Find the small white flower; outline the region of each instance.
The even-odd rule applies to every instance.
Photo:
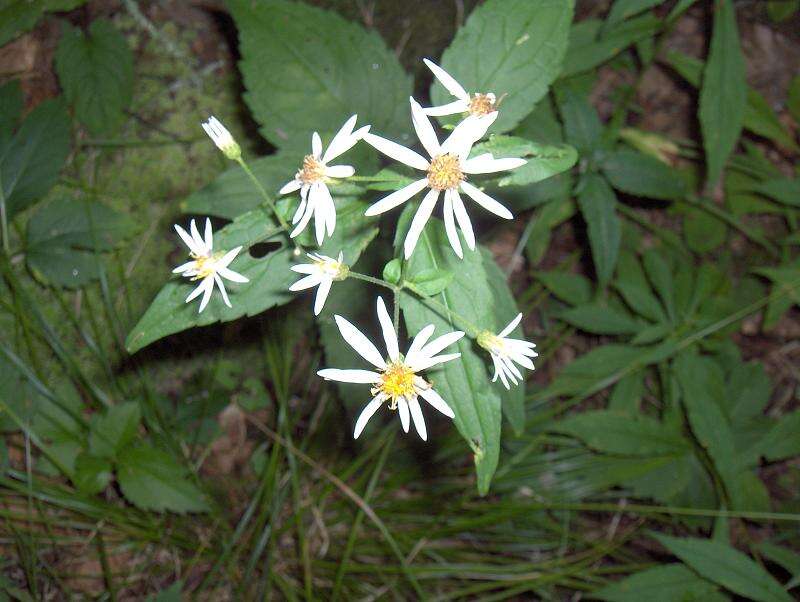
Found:
[[[191,261],[174,268],[173,273],[178,273],[194,281],[201,280],[200,284],[190,293],[185,302],[189,303],[202,293],[203,295],[199,309],[199,313],[204,310],[210,299],[216,282],[226,305],[231,306],[222,278],[245,284],[249,279],[242,275],[229,269],[228,266],[235,258],[243,247],[237,247],[226,252],[213,253],[213,236],[210,219],[206,219],[205,230],[205,236],[201,237],[193,218],[190,223],[190,235],[176,223],[175,229],[190,251]]]
[[[293,271],[307,275],[291,285],[288,290],[295,292],[318,286],[314,306],[314,314],[319,315],[323,308],[333,282],[337,280],[344,280],[349,272],[349,267],[343,263],[343,253],[339,252],[338,259],[314,253],[306,254],[313,262],[309,264],[300,264],[290,267]]]
[[[521,312],[497,335],[487,331],[478,335],[478,344],[490,352],[495,370],[492,382],[496,381],[499,377],[506,388],[510,390],[509,380],[516,386],[524,377],[514,363],[531,370],[535,368],[531,358],[539,356],[533,349],[537,346],[533,343],[518,339],[506,338],[515,329],[522,319]]]
[[[207,122],[202,123],[202,127],[215,144],[225,155],[229,160],[238,160],[241,156],[241,149],[228,130],[212,115]]]
[[[354,146],[371,127],[366,125],[353,132],[357,117],[353,114],[336,134],[323,154],[321,138],[316,131],[312,136],[312,154],[305,156],[301,167],[297,172],[294,179],[283,186],[278,193],[282,195],[300,190],[301,202],[294,215],[292,222],[295,227],[289,236],[296,237],[304,231],[313,215],[315,219],[315,232],[317,241],[321,246],[326,230],[329,237],[333,234],[336,222],[336,211],[331,193],[326,183],[333,178],[344,178],[352,176],[355,172],[354,167],[347,165],[328,166],[327,163],[340,156]]]
[[[364,139],[382,153],[416,169],[427,172],[426,176],[390,194],[369,207],[366,212],[367,217],[377,215],[400,205],[424,189],[429,189],[416,212],[404,243],[404,251],[406,259],[410,257],[426,223],[430,217],[441,192],[444,192],[443,214],[446,232],[452,248],[459,257],[464,257],[455,225],[457,221],[468,247],[475,250],[475,238],[472,225],[459,192],[463,191],[485,209],[505,219],[512,219],[512,214],[507,208],[467,181],[467,174],[484,174],[513,169],[526,163],[525,159],[511,158],[496,159],[488,152],[468,160],[472,145],[482,137],[488,127],[497,118],[497,111],[471,120],[462,120],[441,146],[428,118],[418,103],[412,97],[411,101],[413,125],[420,141],[430,157],[430,161],[414,151],[382,137],[370,133],[364,134]]]
[[[367,337],[346,319],[336,314],[335,320],[343,337],[354,350],[379,371],[357,369],[351,370],[329,369],[320,370],[318,374],[327,380],[351,383],[371,384],[372,399],[362,411],[357,419],[354,431],[354,438],[358,438],[369,420],[383,403],[389,401],[389,410],[398,410],[403,430],[408,433],[411,418],[419,435],[423,440],[427,439],[426,427],[418,398],[421,397],[436,409],[450,418],[454,417],[453,411],[432,386],[416,373],[460,357],[460,353],[436,355],[463,337],[465,333],[458,331],[443,335],[429,342],[434,330],[434,325],[425,326],[413,339],[405,356],[400,354],[398,340],[382,297],[377,298],[377,313],[386,346],[388,357],[384,357]]]
[[[424,62],[439,81],[457,100],[447,104],[424,109],[425,114],[432,116],[442,116],[463,113],[469,113],[468,119],[497,113],[497,100],[494,93],[475,93],[470,95],[449,73],[425,57]]]

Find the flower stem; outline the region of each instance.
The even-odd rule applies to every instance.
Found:
[[[367,282],[390,289],[394,292],[400,288],[384,280],[363,274],[350,270],[349,276]]]
[[[287,236],[291,230],[289,225],[278,211],[275,203],[252,171],[242,157],[238,157],[236,161],[248,176],[274,214],[283,230],[286,232]],[[298,252],[302,253],[304,249],[298,242],[292,241]]]

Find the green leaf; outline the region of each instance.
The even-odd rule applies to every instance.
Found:
[[[398,284],[402,276],[402,263],[400,259],[394,258],[387,263],[384,267],[382,273],[384,280],[393,284]]]
[[[597,278],[601,285],[606,285],[613,275],[619,252],[621,237],[621,224],[616,212],[616,205],[617,201],[613,191],[602,177],[596,174],[586,174],[583,179],[578,191],[578,204],[587,226],[588,236]]]
[[[474,9],[441,58],[441,66],[459,82],[469,94],[494,92],[498,98],[503,97],[493,131],[500,133],[510,130],[534,109],[535,105],[547,92],[550,85],[558,75],[567,45],[569,28],[573,15],[573,0],[489,0]],[[449,103],[455,99],[437,82],[433,83],[431,95],[434,105]]]
[[[689,443],[676,431],[666,427],[656,420],[641,414],[634,414],[602,410],[582,412],[562,420],[553,426],[552,430],[570,435],[583,441],[594,450],[606,453],[639,456],[674,455],[684,455],[690,448]]]
[[[683,233],[687,246],[696,253],[701,254],[710,253],[724,243],[727,235],[727,225],[717,217],[702,209],[690,206],[686,206],[680,209],[683,216]]]
[[[133,55],[123,35],[107,20],[99,19],[92,22],[87,33],[62,22],[63,31],[55,56],[56,70],[67,101],[74,108],[76,117],[94,135],[113,133],[125,118],[124,110],[128,107],[132,98],[134,77]]]
[[[537,265],[544,256],[548,248],[552,230],[556,227],[572,217],[576,211],[575,203],[571,197],[560,197],[545,204],[534,212],[534,223],[526,245],[526,252],[529,262],[533,265]]]
[[[619,335],[636,333],[642,328],[642,324],[633,319],[628,315],[608,306],[601,305],[597,303],[589,303],[571,308],[559,314],[560,318],[586,332],[597,334]]]
[[[678,172],[653,157],[629,150],[619,150],[608,153],[603,159],[601,166],[611,185],[621,191],[633,195],[665,200],[673,200],[683,198],[687,192],[684,180]]]
[[[590,597],[611,602],[672,602],[678,600],[685,602],[719,602],[728,599],[721,595],[716,586],[702,578],[682,564],[669,564],[661,566],[657,566],[631,575],[619,581],[592,592]]]
[[[800,554],[784,547],[776,545],[768,541],[758,543],[756,547],[761,554],[781,566],[793,576],[790,583],[786,585],[786,589],[791,589],[793,583],[795,587],[796,585],[800,584]]]
[[[416,291],[425,296],[433,296],[443,291],[452,281],[454,277],[453,272],[449,270],[429,268],[420,270],[414,273],[412,277],[406,280],[407,283],[411,284]]]
[[[613,388],[609,397],[608,410],[613,412],[634,414],[638,413],[640,401],[645,391],[645,372],[640,370],[627,375],[619,380]]]
[[[743,123],[745,128],[761,136],[774,141],[785,148],[796,152],[799,148],[794,139],[761,94],[752,88],[747,89],[747,102],[743,119]]]
[[[603,126],[595,110],[591,105],[587,98],[569,87],[564,87],[557,90],[558,106],[564,125],[566,139],[571,144],[583,155],[590,155],[598,146],[602,134]]]
[[[147,596],[146,602],[181,602],[181,595],[183,582],[179,580],[174,583],[168,588],[161,591],[156,595]]]
[[[586,304],[591,300],[592,286],[590,281],[582,275],[558,271],[551,272],[537,272],[534,275],[551,293],[569,305],[581,305]]]
[[[701,576],[720,585],[734,593],[759,602],[789,602],[793,599],[772,576],[747,556],[732,547],[717,541],[695,538],[678,538],[660,534],[653,534],[654,538]]]
[[[774,179],[759,183],[751,188],[756,192],[769,197],[781,203],[792,206],[800,207],[800,179]]]
[[[82,286],[99,276],[100,266],[97,253],[112,250],[135,232],[135,224],[128,216],[98,203],[65,198],[53,201],[40,208],[28,221],[26,241],[26,262],[31,271],[42,281],[55,285],[73,288]]]
[[[767,3],[767,13],[771,20],[776,23],[782,22],[789,18],[800,9],[800,0],[769,0]]]
[[[642,258],[646,274],[653,288],[659,296],[663,305],[666,309],[670,319],[675,320],[676,314],[674,302],[675,294],[673,278],[671,269],[658,250],[654,249],[649,249],[644,253]]]
[[[797,123],[800,123],[800,76],[795,76],[791,81],[788,92],[787,105],[789,111]]]
[[[120,452],[132,443],[137,433],[141,416],[139,404],[135,402],[125,402],[110,407],[104,415],[98,417],[92,421],[89,437],[89,448],[92,454],[99,458],[115,459]]]
[[[85,493],[92,495],[96,494],[104,490],[110,481],[112,476],[112,468],[110,462],[106,459],[93,456],[83,452],[76,457],[74,473],[72,480],[77,489]]]
[[[4,46],[10,41],[33,28],[39,19],[45,12],[68,11],[86,2],[86,0],[8,0],[0,6],[0,46]]]
[[[706,156],[707,178],[710,185],[716,184],[723,170],[726,160],[735,146],[741,132],[746,102],[746,93],[745,66],[740,46],[734,8],[731,0],[715,0],[714,25],[711,41],[708,61],[705,67],[700,95],[698,115],[702,131]]]
[[[605,29],[609,29],[614,25],[622,21],[660,4],[662,0],[616,0],[612,6],[606,19],[605,25]]]
[[[71,135],[69,118],[63,104],[57,100],[48,100],[43,102],[28,115],[12,138],[4,140],[0,137],[0,183],[5,201],[8,220],[46,194],[55,183],[69,152]]]
[[[475,146],[472,152],[475,156],[487,152],[491,153],[497,158],[514,157],[527,158],[526,164],[514,170],[507,176],[502,177],[499,181],[499,186],[518,186],[536,183],[568,170],[577,163],[577,151],[569,145],[544,145],[514,136],[494,135],[487,141]]]
[[[298,277],[290,268],[295,261],[294,249],[282,242],[271,213],[262,208],[241,215],[230,224],[214,234],[215,249],[226,250],[241,245],[245,247],[229,268],[249,278],[250,282],[244,284],[226,283],[233,308],[228,308],[216,291],[204,312],[198,313],[197,303],[186,304],[185,299],[197,283],[175,277],[164,286],[141,319],[128,335],[125,347],[132,353],[153,342],[166,336],[192,327],[230,321],[246,315],[255,315],[277,305],[282,305],[295,298],[287,289]],[[337,208],[337,226],[333,236],[326,240],[320,252],[334,257],[341,249],[346,263],[352,265],[377,233],[373,220],[364,217],[365,203],[341,200]],[[280,244],[280,248],[262,257],[254,257],[247,249],[253,245],[266,242]]]
[[[144,445],[124,448],[118,458],[117,476],[120,487],[126,499],[143,510],[153,510],[158,512],[169,511],[180,513],[191,512],[204,512],[208,510],[208,506],[201,491],[188,480],[186,470],[175,461],[173,457],[160,450]]]
[[[22,112],[23,106],[23,97],[21,88],[18,81],[10,81],[0,87],[0,143],[4,143],[10,137],[15,126]]]
[[[394,138],[408,131],[408,98],[412,92],[411,79],[402,69],[395,54],[389,50],[376,31],[368,31],[334,13],[298,2],[271,0],[255,3],[248,0],[228,0],[227,4],[237,26],[242,59],[239,64],[246,89],[245,100],[260,125],[262,135],[275,146],[306,150],[312,131],[318,131],[322,136],[334,134],[351,115],[358,114],[360,124],[371,124],[376,133]]]
[[[627,368],[643,356],[643,352],[641,348],[619,345],[604,345],[593,349],[567,365],[541,395],[545,397],[574,395],[587,392],[604,383],[605,380],[621,370]]]
[[[767,460],[774,461],[785,459],[800,455],[800,411],[795,411],[781,417],[772,429],[764,436],[763,440],[758,443],[758,448]]]
[[[459,360],[448,362],[428,376],[439,393],[455,412],[455,425],[473,450],[477,474],[479,493],[486,494],[498,462],[501,425],[501,399],[497,388],[491,382],[486,363],[489,355],[476,347],[472,340],[465,337],[451,350],[461,352]],[[499,324],[495,312],[495,297],[484,266],[482,254],[478,251],[464,250],[464,259],[460,260],[449,248],[443,224],[437,219],[431,219],[420,238],[419,242],[406,268],[407,277],[412,278],[423,270],[444,269],[452,271],[455,277],[449,287],[433,298],[480,328],[497,333]],[[404,293],[401,297],[401,306],[408,331],[413,335],[429,324],[435,324],[438,335],[460,329],[463,325],[448,316],[442,316],[439,309],[431,309],[420,300]]]
[[[652,292],[648,281],[636,255],[624,250],[620,255],[617,270],[617,277],[613,286],[618,290],[629,307],[640,315],[654,322],[663,322],[667,320],[666,313],[656,297]]]

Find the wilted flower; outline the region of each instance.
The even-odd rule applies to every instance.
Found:
[[[495,370],[492,382],[496,381],[499,376],[505,388],[510,389],[509,380],[516,386],[523,378],[520,370],[513,364],[515,363],[531,370],[535,368],[531,358],[539,356],[533,349],[537,346],[533,343],[518,339],[506,338],[515,329],[522,319],[521,312],[497,335],[487,331],[480,333],[477,340],[479,344],[490,352]]]
[[[424,63],[428,66],[438,80],[457,100],[447,104],[423,109],[428,116],[442,116],[461,113],[468,113],[471,118],[492,114],[497,114],[497,100],[494,93],[475,93],[471,95],[449,74],[445,70],[428,59],[423,59]]]
[[[213,253],[213,235],[210,219],[206,219],[205,230],[205,236],[201,237],[193,218],[190,223],[190,235],[176,223],[175,229],[190,251],[191,261],[174,268],[173,273],[178,273],[194,281],[201,280],[200,284],[191,292],[184,302],[188,303],[203,293],[199,309],[199,313],[204,310],[209,301],[216,283],[227,306],[231,306],[222,278],[236,282],[243,283],[250,281],[246,277],[229,269],[228,266],[235,258],[243,247],[237,247],[226,252]]]
[[[225,155],[229,160],[238,160],[241,156],[241,149],[228,130],[212,115],[207,122],[202,123],[202,127],[215,144]]]
[[[312,136],[312,154],[305,156],[301,167],[297,172],[295,178],[280,188],[280,194],[285,194],[300,190],[301,200],[292,220],[292,224],[296,226],[289,236],[295,237],[304,231],[312,216],[315,218],[315,233],[318,244],[322,244],[326,230],[329,237],[333,234],[336,222],[336,211],[332,196],[326,183],[332,179],[350,177],[356,172],[352,166],[346,165],[328,166],[327,163],[340,156],[354,146],[371,127],[365,126],[353,131],[358,116],[352,115],[337,133],[323,154],[321,138],[316,131]]]
[[[349,267],[343,263],[343,253],[339,252],[338,259],[314,253],[306,254],[313,262],[291,266],[292,271],[307,275],[288,287],[290,291],[299,291],[318,286],[314,306],[314,314],[319,315],[323,308],[333,282],[337,280],[344,280],[349,272]]]
[[[526,163],[525,159],[511,158],[496,159],[488,152],[468,160],[472,145],[481,137],[497,116],[497,111],[473,120],[462,120],[441,146],[428,118],[418,103],[412,97],[411,101],[413,125],[420,141],[431,158],[430,162],[414,151],[382,137],[369,133],[365,134],[364,139],[382,153],[416,169],[427,172],[426,176],[390,194],[369,207],[365,214],[369,216],[378,215],[403,203],[424,189],[429,189],[415,215],[404,243],[405,258],[410,257],[425,225],[430,217],[441,192],[444,192],[443,214],[446,232],[451,245],[458,256],[464,257],[455,224],[457,220],[468,247],[474,251],[475,239],[472,225],[459,192],[463,191],[486,210],[506,219],[512,219],[512,213],[497,201],[467,181],[467,174],[485,174],[516,168]]]
[[[389,401],[389,410],[398,410],[403,430],[408,433],[410,417],[419,435],[423,440],[427,440],[427,431],[418,398],[421,397],[436,409],[450,418],[455,417],[452,409],[433,388],[431,384],[417,374],[434,366],[460,357],[460,353],[435,355],[464,336],[463,332],[458,331],[446,334],[428,342],[434,330],[434,325],[425,326],[413,339],[405,356],[400,354],[398,340],[382,297],[377,298],[377,312],[388,355],[386,359],[366,336],[347,320],[336,314],[335,320],[343,337],[356,352],[379,370],[377,371],[354,369],[349,370],[333,369],[322,369],[317,374],[328,380],[351,383],[371,384],[372,399],[362,411],[357,419],[354,431],[354,438],[358,438],[369,420],[383,403]]]

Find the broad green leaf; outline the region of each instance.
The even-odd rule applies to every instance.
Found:
[[[564,142],[563,130],[562,125],[558,119],[551,94],[543,98],[536,106],[533,111],[524,118],[513,131],[513,135],[530,140],[535,140],[542,144],[557,145]]]
[[[44,283],[73,288],[83,286],[100,275],[100,265],[97,253],[112,250],[133,234],[136,227],[130,217],[98,203],[64,198],[48,203],[40,208],[28,221],[26,243],[26,261],[30,270]]]
[[[617,277],[613,284],[630,308],[640,315],[654,322],[663,322],[667,320],[667,316],[662,306],[652,291],[638,258],[633,254],[624,250],[620,255],[617,270]]]
[[[753,187],[754,191],[771,198],[781,203],[792,206],[800,207],[800,179],[773,179],[758,184]]]
[[[22,91],[18,81],[10,81],[0,87],[0,144],[4,143],[12,134],[14,128],[22,112],[23,106],[23,100]]]
[[[617,372],[628,367],[643,356],[643,352],[641,348],[619,345],[604,345],[593,349],[567,365],[542,394],[544,397],[573,395],[587,392],[601,386],[608,379]]]
[[[590,597],[611,602],[674,602],[678,600],[682,602],[721,602],[725,599],[714,584],[702,578],[682,564],[668,564],[647,569],[629,576],[619,581],[592,592]]]
[[[144,445],[124,448],[118,456],[117,477],[121,489],[126,499],[143,510],[151,510],[159,512],[170,511],[178,513],[195,512],[204,512],[208,510],[208,505],[202,492],[189,480],[187,471],[174,460],[172,456],[158,449]]]
[[[587,227],[589,241],[596,273],[598,280],[603,287],[607,284],[614,272],[619,252],[621,237],[621,224],[616,212],[616,205],[617,201],[613,191],[605,180],[597,174],[586,174],[582,180],[578,194],[578,204]]]
[[[795,411],[779,418],[778,422],[765,436],[758,444],[758,448],[767,460],[774,461],[789,458],[800,455],[800,411]]]
[[[653,537],[691,568],[703,577],[718,584],[734,593],[759,602],[789,602],[793,599],[771,575],[743,553],[725,544],[716,541],[696,538],[680,538],[654,533]]]
[[[541,261],[548,248],[552,230],[556,227],[572,217],[576,211],[575,203],[571,197],[557,197],[556,199],[548,202],[536,211],[533,218],[534,222],[526,247],[526,254],[530,263],[535,266]]]
[[[599,144],[603,126],[595,110],[591,105],[587,98],[569,87],[564,87],[557,90],[558,107],[564,124],[566,140],[578,150],[582,156],[591,154]]]
[[[33,28],[37,21],[47,12],[68,11],[86,2],[86,0],[8,0],[0,6],[0,46],[4,46],[10,41]]]
[[[459,29],[452,43],[443,53],[440,64],[450,74],[471,94],[492,92],[503,98],[499,108],[499,116],[492,128],[497,133],[509,131],[534,109],[535,105],[547,92],[550,85],[559,74],[568,42],[569,27],[573,16],[573,0],[489,0],[473,10],[463,27]],[[455,99],[439,83],[434,82],[430,93],[434,106],[451,102]]]
[[[455,275],[452,271],[444,269],[429,268],[420,270],[413,274],[406,282],[413,285],[414,289],[425,296],[433,296],[443,291],[452,281]]]
[[[299,2],[270,0],[254,3],[249,0],[228,0],[227,4],[237,26],[242,59],[239,64],[246,90],[244,97],[265,138],[275,146],[306,150],[312,131],[318,131],[322,136],[334,134],[352,114],[359,114],[359,124],[371,124],[374,132],[394,138],[408,131],[408,98],[412,91],[410,78],[403,70],[394,54],[375,31],[368,31],[334,13]]]
[[[0,139],[0,184],[5,201],[8,220],[46,194],[55,183],[69,152],[71,135],[69,118],[62,102],[55,100],[48,100],[43,102],[27,116],[13,137],[5,140]]]
[[[124,111],[131,102],[134,82],[133,55],[124,36],[107,20],[99,19],[92,22],[87,32],[62,23],[63,32],[55,55],[56,70],[67,101],[74,108],[76,117],[94,135],[114,133],[125,117]]]
[[[164,286],[139,322],[128,335],[125,348],[131,353],[167,335],[193,327],[207,325],[220,321],[227,322],[243,316],[255,315],[277,305],[285,304],[295,297],[287,289],[298,277],[290,268],[295,260],[294,249],[286,244],[274,225],[272,213],[261,208],[244,214],[214,235],[215,249],[226,250],[242,245],[243,249],[229,268],[248,277],[250,281],[244,284],[226,283],[233,308],[227,308],[217,291],[203,312],[199,314],[197,303],[185,304],[185,299],[197,283],[175,277]],[[366,204],[355,201],[339,204],[336,230],[333,237],[326,240],[320,252],[334,257],[341,249],[346,263],[353,264],[378,231],[372,221],[363,216]],[[278,244],[279,248],[262,257],[254,257],[247,249],[258,243]]]
[[[624,313],[614,308],[596,303],[587,303],[566,310],[558,314],[558,317],[586,332],[597,334],[621,335],[628,334],[634,334],[642,328],[642,324]]]
[[[72,480],[76,488],[81,491],[93,495],[105,490],[112,477],[112,468],[110,463],[107,459],[94,456],[84,452],[78,455],[75,462],[74,474]]]
[[[135,402],[125,402],[110,407],[104,415],[98,416],[92,421],[89,437],[89,449],[94,456],[101,458],[113,459],[134,440],[138,430],[141,414],[139,404]]]
[[[699,102],[699,119],[703,136],[706,159],[707,179],[710,185],[716,184],[722,172],[727,159],[736,144],[742,128],[746,101],[745,65],[740,46],[735,11],[731,0],[715,0],[714,23],[708,61],[704,70]]]
[[[554,271],[550,272],[538,272],[533,275],[554,295],[566,303],[575,306],[587,304],[590,300],[592,291],[592,285],[590,281],[582,275],[559,271]]]
[[[440,370],[429,373],[428,378],[439,393],[455,412],[455,425],[473,450],[477,473],[479,493],[486,494],[498,462],[501,425],[501,398],[488,370],[489,355],[466,337],[449,349],[462,353],[460,358],[444,364]],[[411,278],[425,269],[447,269],[454,273],[453,282],[441,293],[432,298],[481,329],[498,332],[501,327],[495,308],[496,298],[489,281],[481,252],[464,249],[464,259],[460,260],[450,249],[443,225],[438,219],[430,219],[406,268],[406,277]],[[428,324],[436,325],[436,335],[463,328],[463,324],[437,309],[433,309],[409,294],[402,294],[401,306],[408,331],[415,334]]]
[[[624,150],[618,150],[609,153],[603,157],[601,165],[602,169],[612,186],[623,192],[633,195],[665,200],[671,200],[683,198],[687,191],[685,183],[680,173],[654,158],[634,151]]]
[[[581,440],[594,450],[605,453],[640,456],[675,455],[682,455],[690,449],[690,444],[677,431],[667,428],[656,420],[645,415],[616,412],[608,410],[594,410],[579,413],[568,417],[553,425],[552,430],[568,434]]]
[[[608,410],[613,412],[622,413],[634,414],[638,413],[640,401],[645,391],[645,371],[640,370],[632,373],[620,379],[613,388],[609,397]]]
[[[497,158],[514,157],[525,158],[527,163],[499,179],[499,186],[519,186],[536,183],[568,170],[577,163],[577,151],[572,147],[568,145],[547,146],[514,136],[493,135],[489,140],[474,147],[473,154],[477,155],[488,152]]]

